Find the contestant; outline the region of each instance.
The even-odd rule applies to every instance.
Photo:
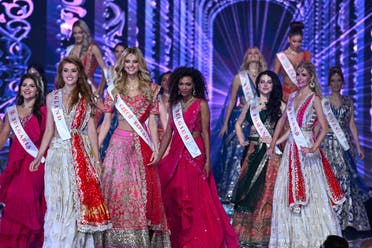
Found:
[[[206,83],[201,73],[195,69],[187,67],[179,67],[172,74],[170,78],[170,109],[172,109],[167,128],[162,140],[158,156],[154,163],[158,162],[162,157],[170,143],[169,153],[159,164],[159,174],[161,178],[162,194],[171,231],[171,237],[172,247],[238,247],[238,241],[227,216],[218,198],[214,181],[210,166],[210,132],[209,128],[210,114],[208,104],[206,100]]]
[[[22,247],[29,248],[42,246],[44,237],[43,232],[44,216],[45,212],[44,187],[44,165],[41,165],[37,171],[31,172],[28,167],[36,155],[41,142],[43,133],[45,129],[46,115],[46,109],[43,105],[44,100],[43,93],[43,86],[37,78],[30,74],[25,74],[21,78],[16,99],[16,105],[8,108],[3,127],[0,132],[0,148],[4,145],[7,139],[11,136],[12,142],[9,151],[8,165],[0,176],[0,202],[4,208],[0,217],[0,246],[5,248]]]
[[[305,51],[301,50],[302,43],[303,37],[303,32],[304,24],[301,22],[293,22],[290,24],[290,28],[288,40],[289,45],[287,49],[281,52],[277,53],[276,58],[274,64],[274,72],[278,73],[281,72],[283,76],[283,100],[287,103],[289,94],[290,94],[298,89],[298,84],[296,78],[296,69],[301,62],[311,62],[311,55],[309,51]]]
[[[336,214],[332,208],[332,204],[342,204],[345,198],[330,165],[319,147],[327,132],[327,123],[322,109],[320,88],[316,74],[315,68],[310,62],[305,62],[298,65],[296,78],[300,89],[289,96],[287,108],[278,122],[270,146],[267,151],[267,156],[271,157],[275,156],[273,150],[279,135],[282,131],[286,120],[288,120],[290,129],[290,135],[285,147],[278,172],[274,192],[271,234],[269,247],[319,247],[328,235],[341,235],[341,229]],[[319,135],[315,135],[313,131],[314,126],[318,121],[321,128]]]
[[[257,95],[254,83],[258,74],[266,69],[266,62],[260,51],[256,47],[247,49],[239,73],[235,75],[231,87],[228,104],[222,127],[218,135],[222,138],[221,146],[215,148],[217,152],[212,151],[212,164],[213,172],[216,178],[218,193],[221,200],[225,203],[230,203],[233,190],[239,177],[240,168],[244,147],[239,144],[234,127],[237,119],[241,112],[243,106],[255,96]],[[243,128],[244,133],[248,133],[248,126],[244,123]]]
[[[79,59],[72,57],[66,57],[59,63],[56,89],[47,95],[47,115],[46,128],[38,155],[30,166],[30,170],[37,170],[42,156],[49,145],[48,153],[45,166],[45,196],[47,207],[44,228],[44,247],[94,247],[92,232],[105,230],[111,226],[109,214],[101,193],[97,172],[100,168],[101,164],[98,149],[97,136],[94,119],[92,115],[94,106],[92,101],[93,94],[88,84],[83,66]]]
[[[345,202],[337,207],[336,211],[343,230],[353,228],[359,231],[370,230],[370,225],[368,221],[368,216],[363,202],[368,200],[368,189],[357,175],[357,170],[354,155],[354,148],[349,136],[349,131],[352,134],[358,155],[363,160],[364,154],[360,146],[357,130],[354,119],[354,109],[351,97],[341,95],[341,91],[344,84],[344,77],[342,71],[339,67],[332,67],[329,72],[328,83],[331,93],[323,99],[323,109],[330,125],[328,132],[321,146],[324,151],[340,184],[346,198]]]
[[[112,135],[103,165],[101,178],[104,197],[108,205],[113,224],[113,228],[103,233],[103,236],[96,238],[96,247],[170,247],[169,233],[162,199],[157,167],[148,165],[156,156],[158,152],[158,141],[156,116],[159,112],[157,96],[160,86],[151,83],[150,75],[140,48],[126,48],[114,68],[114,84],[108,88],[108,94],[105,101],[105,115],[99,136],[99,145],[103,141],[110,127],[112,114],[115,107],[118,112],[118,126]],[[148,119],[148,128],[144,123]]]
[[[233,217],[233,226],[237,234],[239,235],[240,245],[244,247],[266,247],[270,239],[270,234],[273,198],[273,194],[276,176],[279,165],[279,158],[276,157],[270,160],[266,157],[267,144],[270,144],[272,135],[276,124],[285,108],[285,104],[282,101],[282,89],[280,81],[277,75],[271,71],[263,71],[258,76],[256,82],[258,96],[245,106],[235,126],[238,139],[242,146],[249,146],[246,158],[243,162],[241,174],[234,193],[232,201],[235,203],[235,211]],[[243,131],[241,125],[246,120],[250,126],[249,141],[245,140]],[[280,151],[276,146],[276,152],[281,155]]]
[[[45,74],[44,68],[40,65],[35,63],[30,63],[27,69],[27,73],[31,74],[37,77],[37,79],[41,81],[37,84],[43,85],[43,96],[45,96],[47,94],[48,90],[47,85],[48,87],[46,79]]]
[[[169,91],[170,87],[169,83],[169,79],[172,72],[168,71],[160,75],[159,79],[159,83],[161,86],[161,90],[158,96],[159,102],[159,116],[160,120],[159,125],[159,130],[160,140],[167,126],[169,114]]]

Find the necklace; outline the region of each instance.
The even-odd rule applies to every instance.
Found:
[[[138,85],[127,85],[127,88],[131,91],[138,89]]]
[[[22,103],[21,107],[24,109],[33,109],[33,106],[28,106],[24,104],[26,103]]]
[[[288,52],[293,55],[297,55],[298,53],[298,52],[294,50],[290,47],[288,47]]]
[[[188,108],[186,107],[190,104],[188,103],[192,103],[190,102],[194,99],[193,96],[185,102],[182,100],[181,101],[181,106],[183,111],[185,108]]]

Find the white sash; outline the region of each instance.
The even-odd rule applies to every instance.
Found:
[[[254,98],[251,100],[250,109],[250,114],[252,119],[253,125],[254,123],[255,128],[260,136],[260,137],[264,137],[264,136],[272,138],[271,135],[265,126],[260,118],[259,111],[259,109],[258,98]],[[282,154],[282,153],[278,147],[276,145],[275,148],[275,153],[279,155]],[[268,143],[266,147],[270,147]]]
[[[277,57],[282,65],[282,66],[290,79],[297,87],[298,85],[296,78],[296,71],[295,69],[284,52],[279,52],[281,53],[277,53]]]
[[[307,141],[307,140],[303,134],[301,129],[298,124],[294,108],[294,102],[295,94],[297,93],[293,93],[291,94],[290,94],[287,107],[287,114],[290,127],[291,131],[292,134],[296,144],[300,147],[305,147],[309,148],[310,146]]]
[[[36,157],[38,153],[38,149],[34,144],[30,138],[25,131],[20,121],[16,106],[12,106],[7,109],[8,112],[9,122],[12,129],[19,142],[27,153],[31,155],[32,157],[36,158]],[[45,158],[43,156],[40,162],[44,163],[45,162]]]
[[[240,71],[239,74],[240,80],[242,85],[242,89],[247,103],[249,103],[251,100],[252,99],[257,96],[256,91],[254,85],[251,81],[248,73],[245,69],[244,71]]]
[[[324,112],[325,115],[332,130],[337,138],[337,139],[342,146],[345,151],[349,150],[351,148],[350,147],[346,138],[345,134],[339,124],[339,123],[334,115],[330,106],[330,102],[328,98],[329,97],[326,97],[322,99],[322,104]]]
[[[67,140],[71,138],[70,131],[66,123],[63,112],[62,97],[62,91],[60,90],[55,90],[52,94],[52,111],[55,123],[58,133],[62,140]]]
[[[194,139],[183,118],[182,109],[181,105],[179,102],[177,105],[173,106],[172,111],[173,115],[173,119],[178,132],[181,137],[184,144],[191,155],[194,158],[202,154]]]
[[[148,144],[152,151],[154,151],[154,146],[148,134],[136,116],[121,98],[122,97],[117,97],[117,99],[115,105],[116,108],[119,112],[129,124],[138,135]],[[113,100],[115,100],[112,94],[112,91],[115,87],[112,83],[108,88],[107,90]]]

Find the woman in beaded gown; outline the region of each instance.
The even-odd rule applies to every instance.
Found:
[[[357,130],[354,119],[354,109],[351,97],[341,95],[341,90],[344,83],[344,77],[341,68],[337,67],[333,67],[329,70],[328,81],[328,85],[332,93],[323,100],[324,113],[325,112],[328,120],[334,116],[341,129],[339,132],[334,126],[330,125],[326,136],[321,145],[321,147],[324,151],[327,158],[331,165],[344,193],[346,200],[342,205],[337,206],[336,211],[343,230],[350,227],[360,231],[370,230],[370,224],[368,220],[368,216],[364,205],[364,201],[368,200],[368,189],[361,179],[358,175],[354,155],[354,149],[350,139],[349,133],[351,132],[356,148],[358,156],[363,160],[364,154],[360,146]],[[327,113],[326,109],[325,100],[328,100],[331,113]],[[340,137],[345,137],[345,139],[340,139]]]
[[[235,123],[241,112],[243,107],[250,99],[256,95],[254,83],[258,74],[266,69],[266,62],[260,51],[255,47],[247,49],[245,54],[243,60],[239,73],[235,75],[231,87],[227,109],[222,111],[222,113],[226,112],[225,116],[222,116],[223,122],[221,129],[218,125],[214,128],[215,133],[212,132],[212,147],[214,148],[211,154],[212,170],[216,180],[218,192],[218,194],[222,202],[226,203],[230,203],[233,190],[239,177],[240,168],[244,147],[240,145],[235,132]],[[243,129],[243,133],[248,133],[248,126],[244,122]]]
[[[271,143],[271,136],[274,132],[275,126],[285,108],[285,104],[282,101],[282,89],[280,81],[277,75],[271,71],[264,71],[259,74],[257,78],[256,85],[258,96],[245,106],[236,124],[236,131],[239,141],[242,146],[248,146],[247,153],[243,162],[240,176],[235,189],[232,200],[235,209],[233,217],[233,226],[239,237],[241,247],[246,247],[267,246],[270,239],[271,217],[273,194],[276,176],[279,165],[279,157],[269,160],[266,155],[267,144]],[[246,142],[241,126],[246,119],[250,127],[250,133]],[[267,130],[263,131],[262,126]],[[275,150],[280,154],[280,150]]]
[[[95,247],[92,233],[105,230],[111,226],[109,213],[101,193],[98,174],[101,165],[98,148],[97,135],[94,118],[92,114],[94,106],[93,99],[93,94],[88,84],[83,66],[79,59],[72,57],[66,57],[59,63],[56,89],[47,95],[47,117],[46,126],[39,152],[30,166],[31,170],[36,170],[47,147],[49,147],[45,165],[45,197],[47,208],[44,226],[44,242],[43,247],[61,248],[68,247]]]
[[[99,135],[99,145],[102,143],[110,127],[112,115],[115,109],[118,113],[118,125],[111,138],[103,164],[101,177],[103,194],[108,206],[113,224],[112,228],[95,237],[96,247],[170,247],[169,233],[162,198],[157,166],[148,165],[156,156],[158,152],[158,141],[156,116],[159,112],[157,95],[159,91],[159,86],[151,82],[150,75],[142,53],[139,48],[126,48],[114,68],[114,82],[108,89],[108,93],[105,100],[105,115]],[[148,125],[145,124],[148,119]]]
[[[267,151],[269,158],[274,156],[273,149],[285,123],[288,119],[290,130],[290,134],[285,147],[278,172],[274,190],[271,232],[269,247],[276,248],[316,248],[320,247],[328,235],[336,235],[341,236],[341,229],[335,212],[331,205],[341,204],[345,199],[340,186],[323,152],[319,147],[327,132],[327,122],[322,110],[320,86],[317,79],[315,67],[311,63],[303,62],[297,69],[297,78],[299,90],[290,95],[286,109],[276,126],[272,141]],[[322,131],[316,136],[313,129],[318,121]]]
[[[44,236],[43,232],[44,216],[46,209],[44,195],[44,164],[36,171],[30,171],[29,166],[34,157],[22,146],[30,141],[35,145],[36,149],[40,146],[41,140],[45,129],[46,115],[46,109],[44,105],[43,86],[36,76],[29,74],[25,74],[21,78],[16,99],[16,105],[8,108],[3,127],[0,132],[0,147],[3,146],[8,138],[12,138],[12,142],[9,150],[8,164],[0,176],[0,203],[4,208],[0,214],[0,246],[4,248],[27,248],[42,247]],[[18,122],[28,137],[28,142],[19,138],[25,136],[15,135],[15,133],[21,134],[16,126]]]

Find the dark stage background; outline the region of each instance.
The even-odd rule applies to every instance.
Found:
[[[263,0],[259,1],[227,0],[187,0],[181,1],[159,0],[139,0],[135,1],[117,0],[0,0],[0,113],[2,117],[7,107],[13,103],[16,94],[18,81],[29,63],[39,63],[45,67],[50,90],[52,89],[57,64],[65,47],[74,41],[70,38],[72,23],[80,17],[87,22],[108,64],[113,64],[113,46],[120,41],[132,46],[140,46],[155,80],[163,72],[181,65],[193,66],[201,70],[208,80],[209,88],[210,107],[212,112],[212,127],[219,117],[234,74],[238,71],[245,51],[248,47],[257,46],[263,53],[271,68],[275,53],[286,48],[289,23],[294,20],[302,20],[305,24],[303,47],[312,52],[324,93],[327,93],[326,78],[328,67],[339,64],[344,70],[346,82],[343,93],[352,96],[355,101],[355,116],[362,146],[366,154],[364,161],[358,160],[358,171],[372,187],[372,110],[371,106],[372,54],[372,0],[316,0]],[[1,162],[4,166],[7,151],[6,146],[2,152]],[[101,73],[99,70],[96,75],[98,80]]]

